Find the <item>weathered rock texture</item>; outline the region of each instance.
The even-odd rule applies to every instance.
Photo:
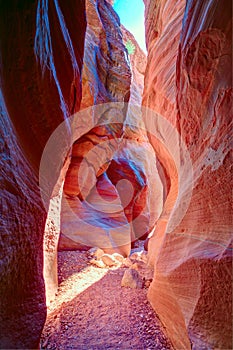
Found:
[[[99,192],[118,200],[117,207],[119,212],[121,205],[119,195],[105,172],[114,154],[118,148],[118,144],[123,132],[123,125],[126,115],[123,104],[128,101],[131,77],[130,69],[125,58],[125,50],[122,39],[119,20],[111,5],[104,1],[86,1],[87,27],[85,46],[84,64],[82,81],[83,87],[82,109],[108,102],[124,102],[101,109],[89,111],[95,120],[94,127],[82,136],[76,140],[72,148],[71,161],[64,183],[64,195],[61,216],[61,227],[63,234],[75,241],[96,246],[104,245],[105,235],[108,225],[101,224],[101,218],[103,214],[95,209],[100,198]],[[114,220],[110,213],[104,220]],[[123,212],[120,219],[127,223]],[[88,158],[89,152],[94,152],[94,157]],[[95,225],[85,225],[92,219]],[[106,242],[106,248],[110,243]],[[79,186],[81,181],[83,186]]]
[[[82,109],[89,108],[88,114],[95,120],[97,125],[93,125],[90,118],[90,130],[75,141],[72,148],[71,161],[65,180],[61,216],[61,226],[62,234],[72,240],[65,243],[68,249],[74,241],[85,245],[98,246],[109,252],[118,251],[127,256],[130,251],[131,242],[148,233],[161,212],[162,200],[162,186],[156,169],[154,151],[148,141],[142,120],[140,110],[145,64],[145,56],[130,33],[120,26],[119,19],[109,2],[88,0],[86,4],[87,12],[87,30],[85,44],[84,66],[82,78],[83,86]],[[129,37],[135,44],[135,53],[129,57],[125,45]],[[128,109],[127,102],[137,105],[135,109],[130,105]],[[90,109],[98,104],[98,108]],[[102,103],[108,104],[101,108]]]
[[[81,96],[80,74],[82,63],[85,28],[85,16],[84,1],[69,1],[69,6],[62,1],[29,1],[31,2],[2,1],[0,5],[1,95],[1,116],[0,120],[1,152],[0,162],[1,172],[1,187],[0,191],[1,205],[1,221],[0,225],[1,235],[1,285],[0,348],[5,349],[33,349],[38,347],[40,335],[46,316],[44,283],[42,275],[43,269],[43,237],[46,215],[40,195],[38,184],[40,159],[45,143],[57,125],[79,108]],[[48,191],[46,198],[50,197],[54,184],[48,179]],[[53,169],[52,161],[50,165],[56,182],[58,169]],[[45,204],[49,206],[48,199]]]
[[[59,213],[62,212],[62,229],[77,228],[84,237],[85,249],[94,242],[86,238],[97,236],[95,244],[106,249],[106,236],[111,228],[117,229],[110,241],[114,251],[120,245],[120,252],[127,256],[131,242],[152,229],[160,215],[155,231],[149,242],[149,260],[156,270],[149,291],[149,299],[163,322],[176,349],[190,349],[190,338],[194,349],[229,349],[231,345],[231,297],[232,239],[231,235],[232,217],[230,205],[231,183],[230,161],[231,103],[231,50],[230,1],[178,1],[146,1],[146,26],[149,57],[147,66],[143,104],[163,116],[153,124],[150,112],[143,110],[147,131],[155,127],[149,138],[159,160],[158,167],[163,182],[165,201],[162,213],[162,186],[157,171],[155,158],[148,140],[140,109],[132,105],[128,109],[124,102],[140,105],[144,69],[143,56],[137,45],[135,55],[128,57],[123,41],[129,39],[134,43],[134,39],[121,25],[111,6],[112,2],[87,0],[88,26],[85,39],[85,54],[82,87],[80,81],[84,46],[85,22],[84,1],[73,0],[68,2],[41,0],[23,3],[16,0],[0,2],[1,98],[0,132],[1,136],[1,263],[1,324],[0,347],[5,348],[37,348],[46,313],[43,271],[43,246],[47,257],[44,275],[49,288],[55,289],[57,284],[55,252],[60,228]],[[46,155],[47,175],[39,177],[39,165],[44,146],[57,126],[66,119],[64,132],[54,151]],[[73,141],[70,132],[72,128],[70,116],[79,110],[109,102],[109,107],[100,107],[80,116],[83,133]],[[83,226],[77,227],[77,212],[83,224],[89,224],[90,231],[85,231]],[[63,165],[71,139],[73,144],[70,156]],[[43,186],[43,203],[39,191],[38,180]],[[188,159],[185,144],[192,162],[187,172]],[[62,241],[59,245],[64,249],[71,243]],[[59,194],[63,189],[64,184],[62,208]],[[49,211],[47,222],[45,206]],[[73,233],[76,245],[76,229]]]
[[[193,344],[193,349],[230,349],[232,345],[232,286],[231,282],[232,272],[232,228],[231,185],[232,181],[230,143],[232,127],[231,26],[231,1],[220,2],[216,0],[205,2],[187,0],[186,8],[184,1],[146,1],[146,22],[147,42],[149,54],[146,74],[143,104],[165,117],[180,134],[190,155],[193,169],[185,173],[185,181],[179,182],[185,161],[184,154],[178,151],[179,168],[169,152],[169,144],[162,146],[156,137],[150,138],[166,176],[164,181],[168,194],[164,208],[153,235],[149,242],[150,263],[155,267],[154,279],[149,290],[149,299],[165,326],[172,342],[176,349],[190,349],[190,339]],[[185,210],[185,205],[190,196],[190,203]],[[182,220],[173,225],[179,215]],[[161,129],[160,134],[167,131]]]
[[[146,55],[145,54],[140,47],[132,34],[122,25],[121,24],[121,29],[123,36],[123,41],[127,48],[127,43],[132,43],[134,48],[134,50],[132,54],[128,54],[128,59],[130,63],[131,71],[132,75],[130,91],[130,103],[132,104],[141,105],[142,95],[144,87],[144,79],[147,61]]]

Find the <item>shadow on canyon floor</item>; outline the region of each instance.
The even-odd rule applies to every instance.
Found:
[[[70,252],[59,252],[58,259],[58,268],[59,288],[55,299],[48,308],[48,315],[41,340],[41,349],[55,349],[66,350],[70,349],[91,350],[101,350],[110,349],[114,350],[123,349],[127,350],[134,349],[140,350],[149,349],[165,350],[173,349],[166,336],[159,320],[146,298],[147,290],[146,285],[141,289],[134,289],[121,287],[121,281],[127,266],[109,268],[111,267],[100,268],[90,264],[90,253],[76,251]]]

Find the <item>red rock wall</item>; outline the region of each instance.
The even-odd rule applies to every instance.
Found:
[[[188,0],[184,9],[184,2],[164,1],[146,1],[146,16],[147,42],[149,53],[146,74],[143,104],[151,108],[171,122],[174,130],[178,131],[182,139],[177,138],[177,143],[183,141],[187,148],[192,164],[189,171],[185,167],[184,148],[179,147],[174,159],[170,143],[161,146],[157,137],[151,137],[151,141],[167,176],[170,188],[163,212],[149,244],[150,263],[155,267],[154,279],[147,296],[166,328],[169,336],[176,349],[189,349],[191,340],[194,349],[230,349],[232,345],[232,287],[231,283],[232,271],[232,252],[231,163],[230,142],[232,126],[231,33],[231,3],[218,1],[199,2]],[[162,117],[160,127],[164,122]],[[179,215],[181,221],[176,221]],[[191,202],[186,205],[188,198]]]
[[[46,315],[44,282],[42,274],[43,266],[43,235],[46,217],[46,212],[41,201],[38,184],[39,164],[42,152],[46,142],[53,130],[67,117],[79,108],[81,97],[80,72],[82,65],[83,50],[85,29],[85,14],[83,1],[69,1],[69,7],[63,2],[33,1],[29,2],[1,1],[0,10],[1,89],[1,116],[0,120],[1,150],[0,164],[1,170],[1,220],[1,241],[0,245],[1,249],[1,318],[0,347],[6,349],[26,348],[30,349],[38,347],[40,335]],[[45,198],[49,198],[59,171],[51,164],[51,170],[55,176],[48,180],[48,192]],[[67,32],[70,38],[71,45],[67,46]],[[77,61],[72,61],[69,57],[75,57]]]
[[[184,1],[146,1],[146,27],[149,56],[146,71],[143,104],[165,117],[162,122],[156,123],[155,135],[149,136],[159,160],[167,197],[162,214],[149,244],[149,258],[156,271],[149,292],[149,299],[163,322],[176,349],[189,349],[191,339],[194,349],[226,349],[231,347],[231,294],[232,240],[230,228],[232,221],[230,204],[231,185],[230,159],[231,103],[231,51],[230,2],[213,0],[206,2],[187,1],[186,10]],[[85,27],[84,1],[69,1],[69,6],[64,2],[41,0],[24,4],[14,1],[2,1],[0,7],[1,91],[1,115],[0,122],[1,146],[1,256],[1,331],[0,344],[2,348],[36,348],[46,315],[43,273],[43,234],[46,217],[38,186],[40,158],[45,145],[52,132],[67,117],[79,110],[80,105],[84,108],[104,102],[139,101],[143,69],[135,57],[130,57],[135,85],[130,83],[130,74],[118,20],[109,4],[103,1],[87,1],[91,24],[87,29],[83,79],[83,97],[81,102],[80,72],[82,67]],[[73,164],[83,151],[82,144],[99,144],[101,140],[119,138],[122,132],[122,124],[133,124],[135,128],[127,127],[124,131],[124,143],[110,154],[113,161],[101,170],[94,167],[93,177],[96,191],[88,185],[86,194],[97,205],[99,200],[98,194],[115,199],[115,209],[122,209],[123,188],[113,186],[121,177],[133,183],[137,200],[125,207],[121,217],[110,217],[113,223],[128,224],[139,212],[146,216],[152,208],[158,216],[161,203],[161,189],[154,157],[145,157],[147,150],[152,153],[145,133],[141,132],[143,125],[139,111],[132,109],[127,113],[121,106],[117,112],[121,119],[119,124],[112,125],[107,115],[108,128],[96,128],[75,142],[72,152]],[[42,179],[46,184],[45,203],[47,207],[55,184],[57,183],[53,196],[57,194],[63,175],[54,160],[50,157],[48,178]],[[66,176],[65,195],[80,195],[78,186],[72,180],[72,167]],[[172,131],[177,130],[184,141],[192,162],[192,167],[186,168],[188,158],[177,134],[173,138],[168,136],[169,126],[163,121],[168,119],[172,125]],[[59,203],[55,199],[49,204],[53,210],[58,211]],[[127,225],[132,240],[132,232],[137,235],[137,228]],[[64,158],[65,150],[59,147],[57,158]],[[78,199],[78,210],[83,211],[82,198]],[[150,129],[151,125],[145,112],[146,128]],[[137,178],[131,163],[136,159]],[[158,192],[154,192],[153,182],[159,184]],[[142,219],[136,226],[140,231],[144,223]],[[123,28],[123,36],[133,39]],[[54,229],[51,219],[48,234]],[[56,260],[52,260],[52,274],[56,264]],[[102,218],[96,214],[95,224]],[[83,214],[90,219],[90,211]],[[177,222],[177,217],[183,215],[182,220]],[[68,122],[66,133],[69,138]]]
[[[155,221],[158,217],[161,210],[162,197],[162,188],[155,164],[154,152],[147,139],[143,126],[140,109],[146,58],[133,37],[127,30],[120,26],[119,19],[111,5],[103,1],[86,1],[87,15],[87,30],[85,43],[84,67],[82,76],[83,90],[83,95],[81,106],[85,114],[85,108],[89,108],[90,113],[97,124],[101,121],[103,125],[97,126],[89,119],[90,130],[73,143],[71,162],[65,179],[63,200],[61,216],[61,227],[62,233],[59,246],[63,248],[81,247],[79,243],[83,245],[99,246],[107,251],[118,251],[127,256],[130,252],[131,242],[140,237],[151,228],[150,222]],[[134,41],[136,53],[128,58],[125,43],[129,37]],[[134,111],[129,110],[127,102],[138,105]],[[161,185],[155,188],[156,195],[152,197],[153,183]],[[100,205],[104,198],[109,200],[102,204],[100,212]],[[90,107],[99,105],[92,112]],[[88,160],[91,151],[95,155]],[[153,207],[154,212],[150,216],[149,211]],[[84,179],[82,192],[80,183]],[[82,172],[82,166],[88,170]],[[106,105],[101,107],[101,102]],[[148,185],[150,181],[151,191]],[[93,209],[99,207],[99,211]],[[108,212],[104,211],[107,207]]]
[[[62,241],[60,239],[60,246],[65,237],[71,239],[68,245],[80,243],[84,245],[97,245],[104,244],[105,230],[98,225],[87,226],[88,219],[96,216],[96,221],[101,221],[101,215],[93,209],[98,201],[98,193],[93,189],[98,188],[98,192],[108,191],[114,198],[116,195],[120,206],[120,200],[114,187],[105,173],[114,154],[118,148],[118,142],[123,132],[123,125],[126,115],[124,109],[124,101],[128,102],[131,79],[130,69],[125,59],[125,51],[118,17],[110,4],[105,1],[91,1],[86,1],[87,21],[87,28],[85,42],[84,64],[82,78],[83,95],[81,105],[85,115],[85,109],[100,104],[99,108],[89,113],[93,116],[94,124],[86,114],[87,125],[90,125],[90,130],[76,140],[72,146],[71,162],[64,183],[64,195],[61,216]],[[118,103],[101,108],[101,103],[122,102],[122,104]],[[88,155],[92,151],[97,154],[92,160],[88,160]],[[111,122],[112,116],[118,116],[118,124],[115,119]],[[126,220],[123,213],[120,220]],[[84,187],[80,186],[79,178]],[[112,219],[108,214],[108,220]],[[91,203],[90,207],[87,203]]]
[[[148,60],[149,64],[147,64],[145,78],[145,86],[143,96],[143,104],[149,107],[153,107],[153,109],[160,113],[172,123],[176,123],[176,65],[181,29],[185,5],[185,0],[175,1],[170,0],[166,1],[161,0],[157,1],[149,1],[145,0],[145,16],[146,38],[148,53]]]
[[[128,42],[131,42],[134,46],[134,51],[132,54],[128,54],[128,61],[129,59],[132,75],[130,91],[130,103],[132,104],[141,105],[142,95],[144,87],[144,79],[146,67],[147,59],[146,55],[140,47],[137,42],[133,35],[121,24],[121,29],[123,36],[123,41],[126,46]]]

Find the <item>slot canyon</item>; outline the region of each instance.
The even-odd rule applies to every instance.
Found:
[[[232,251],[233,247],[232,184],[232,2],[228,0],[144,0],[144,22],[147,53],[139,46],[136,38],[121,21],[115,9],[116,0],[1,0],[0,5],[1,108],[0,129],[0,209],[1,284],[0,291],[0,349],[54,349],[101,350],[110,349],[232,350]]]

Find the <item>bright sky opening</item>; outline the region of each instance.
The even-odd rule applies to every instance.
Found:
[[[133,34],[139,45],[143,50],[146,54],[147,53],[145,41],[145,37],[144,14],[144,5],[143,0],[115,0],[114,3],[113,7],[119,16],[120,18],[121,23]]]

